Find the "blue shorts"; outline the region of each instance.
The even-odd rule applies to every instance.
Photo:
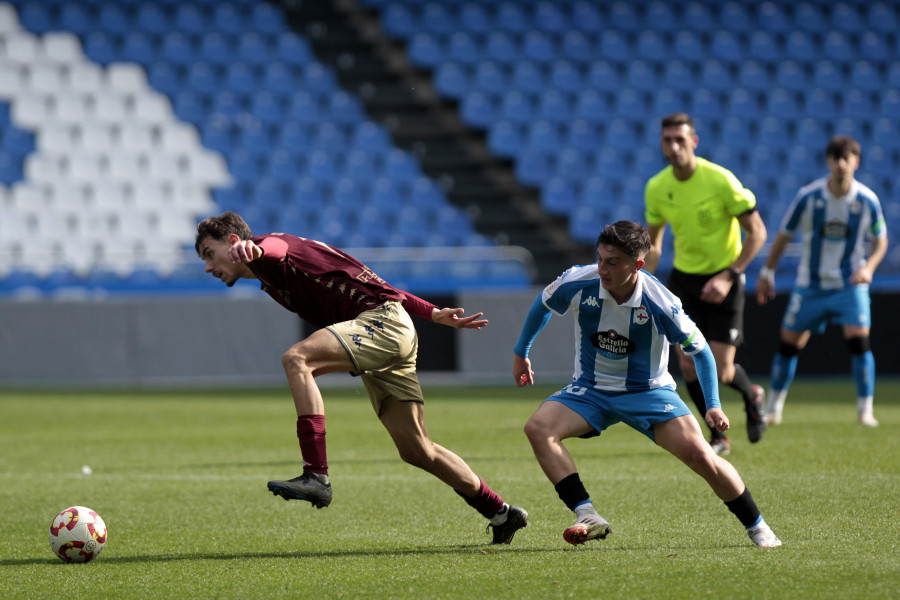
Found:
[[[545,400],[559,402],[574,411],[589,423],[596,430],[580,437],[587,438],[597,436],[608,427],[622,421],[655,442],[653,425],[692,413],[673,387],[664,387],[638,392],[619,392],[599,390],[576,381],[557,392]]]
[[[857,285],[849,288],[834,290],[795,289],[792,293],[782,321],[782,327],[794,332],[811,331],[823,333],[828,324],[833,324],[869,327],[871,322],[870,301],[868,286]]]

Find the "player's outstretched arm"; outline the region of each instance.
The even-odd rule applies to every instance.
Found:
[[[465,311],[463,308],[443,308],[439,309],[435,308],[432,312],[432,321],[456,328],[474,329],[478,330],[488,325],[488,319],[482,319],[483,313],[481,312],[466,316],[462,316]]]

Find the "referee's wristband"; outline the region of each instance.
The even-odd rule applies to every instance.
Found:
[[[760,269],[759,273],[759,277],[765,279],[772,281],[775,275],[775,270],[764,266]]]

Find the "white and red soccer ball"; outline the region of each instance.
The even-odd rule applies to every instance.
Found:
[[[102,518],[94,511],[89,508],[81,506],[74,506],[65,509],[56,516],[51,524],[49,532],[49,541],[52,552],[65,562],[85,563],[91,560],[99,555],[107,540],[107,527]]]

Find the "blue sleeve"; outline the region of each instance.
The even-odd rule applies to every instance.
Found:
[[[695,368],[705,399],[707,411],[713,408],[721,408],[718,389],[718,379],[715,361],[709,346],[705,346],[701,351],[693,355]]]
[[[552,315],[551,311],[543,304],[542,295],[539,294],[532,305],[526,318],[518,341],[514,349],[515,354],[527,359],[532,344],[539,333],[548,323]]]

